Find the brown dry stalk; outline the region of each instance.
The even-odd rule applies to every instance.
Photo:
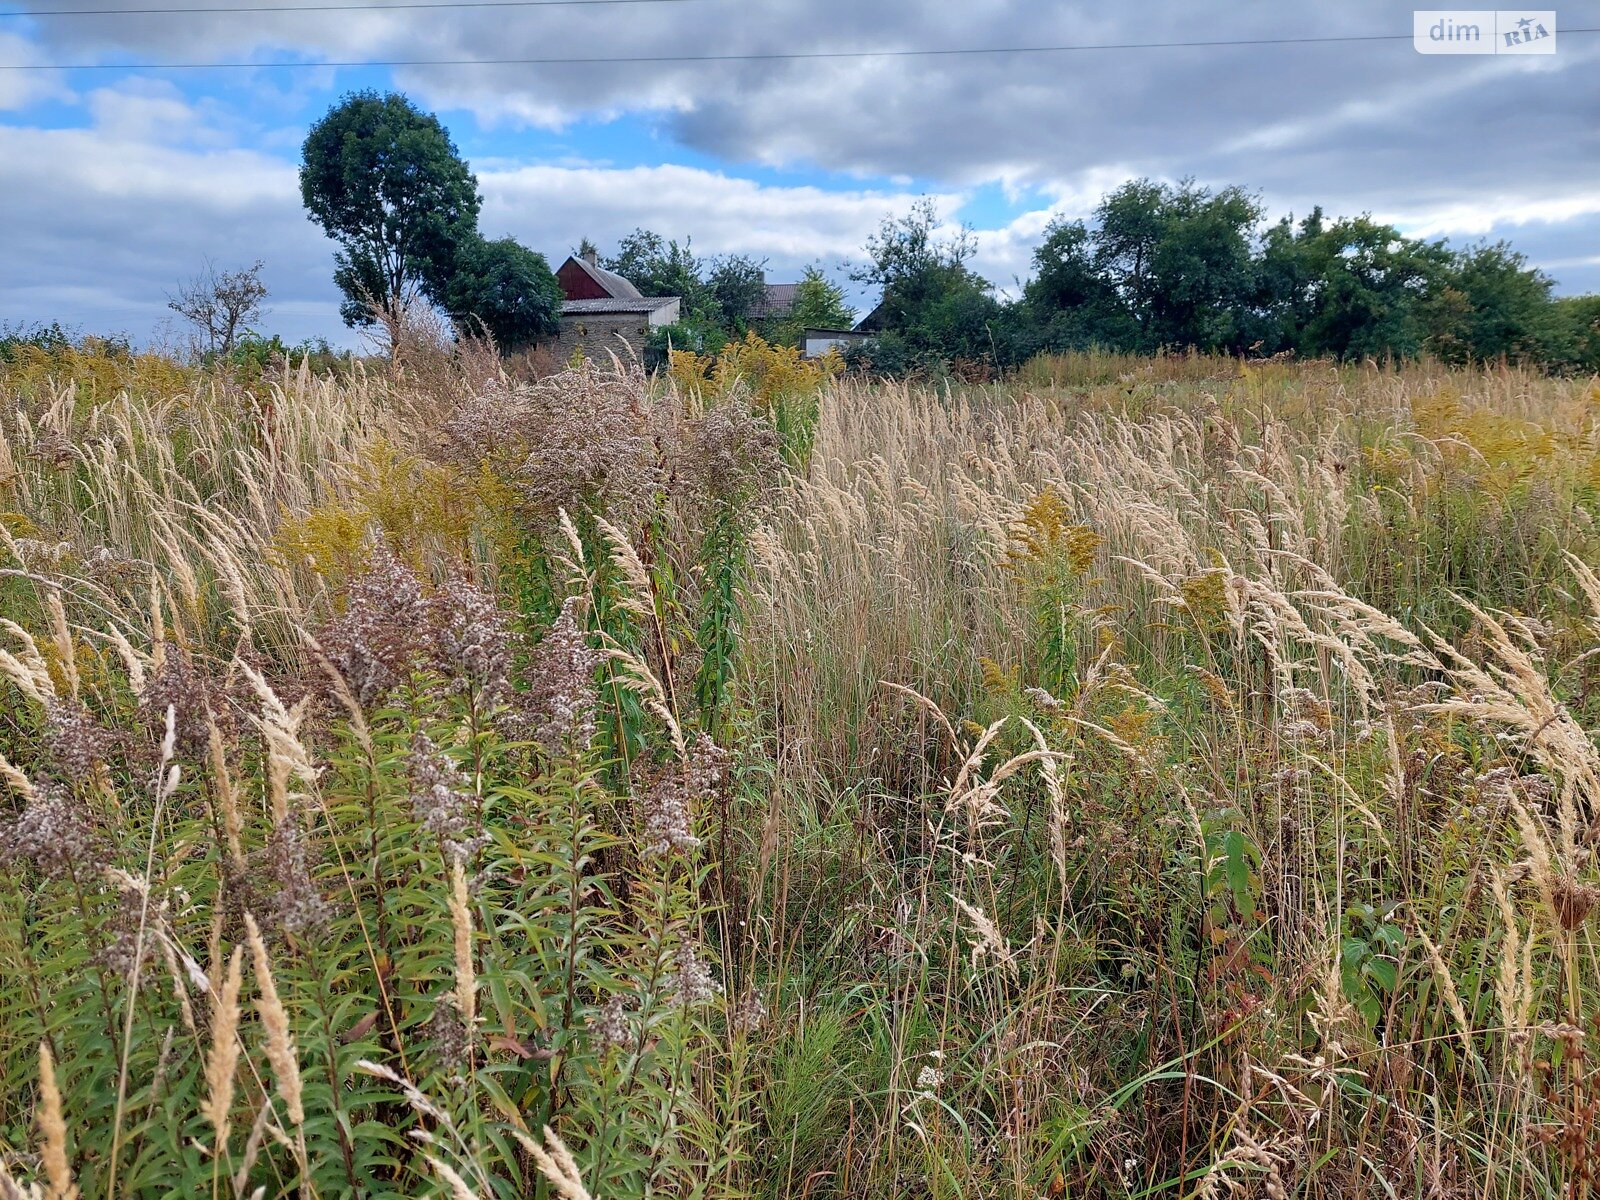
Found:
[[[40,1159],[46,1182],[45,1200],[76,1200],[79,1194],[72,1175],[67,1152],[67,1139],[61,1099],[55,1073],[53,1056],[47,1042],[41,1042],[39,1051],[40,1067],[40,1093],[37,1120],[41,1138]]]
[[[237,1034],[240,1012],[239,1000],[242,978],[242,947],[236,946],[231,956],[225,980],[213,1006],[212,1037],[206,1064],[207,1095],[202,1105],[202,1113],[215,1129],[214,1153],[220,1156],[226,1148],[234,1096],[235,1074],[240,1052]]]
[[[259,992],[258,1010],[265,1033],[265,1046],[267,1057],[273,1069],[278,1092],[285,1105],[290,1122],[295,1128],[303,1125],[305,1118],[302,1095],[302,1085],[296,1049],[290,1029],[289,1019],[276,987],[266,946],[253,915],[246,913],[245,920]]]
[[[456,980],[455,997],[462,1021],[470,1037],[475,1026],[476,1012],[476,982],[472,953],[473,929],[464,865],[458,860],[452,860],[451,868],[449,904],[454,932],[454,951]]]

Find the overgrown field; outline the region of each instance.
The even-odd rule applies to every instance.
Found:
[[[536,384],[507,379],[489,359],[432,355],[329,379],[302,372],[241,382],[156,362],[11,364],[0,382],[0,1197],[596,1197],[1587,1197],[1600,1157],[1600,969],[1595,936],[1600,781],[1600,387],[1512,372],[1087,356],[1038,361],[1003,385],[952,388],[842,380],[750,343],[710,374],[684,360],[663,380],[587,364]]]

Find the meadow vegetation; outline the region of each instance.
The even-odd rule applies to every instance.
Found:
[[[492,356],[438,346],[386,363],[206,370],[86,348],[0,360],[0,1198],[384,1197],[1587,1197],[1600,1151],[1595,833],[1600,807],[1600,386],[1518,369],[1082,354],[1038,358],[996,385],[892,383],[841,375],[750,338],[652,379],[626,364],[582,362],[543,380],[516,379]]]

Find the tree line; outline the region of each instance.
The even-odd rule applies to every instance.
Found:
[[[1600,371],[1600,296],[1556,297],[1552,281],[1504,241],[1462,247],[1410,237],[1370,217],[1330,218],[1321,209],[1268,224],[1262,200],[1244,189],[1138,179],[1105,195],[1089,220],[1056,219],[1033,254],[1031,276],[1015,299],[1006,299],[971,266],[977,243],[971,229],[945,234],[931,200],[922,200],[906,215],[885,217],[850,278],[882,296],[869,321],[874,337],[850,352],[857,364],[883,373],[1008,368],[1039,354],[1091,349],[1149,354],[1171,350],[1349,359],[1433,355],[1450,362],[1503,359],[1570,371]],[[382,323],[418,297],[444,310],[463,331],[489,333],[504,350],[523,348],[557,332],[562,292],[544,256],[508,238],[489,240],[480,233],[478,183],[441,124],[401,95],[367,91],[349,95],[309,131],[299,178],[307,211],[339,244],[334,278],[344,297],[342,315],[352,327]],[[638,228],[602,262],[650,296],[681,296],[682,321],[656,337],[679,347],[711,352],[748,329],[793,345],[805,327],[846,328],[853,318],[842,290],[817,267],[808,268],[787,313],[763,314],[764,263],[745,254],[700,259],[690,243]]]
[[[1428,353],[1450,362],[1506,360],[1571,371],[1600,371],[1600,295],[1556,297],[1552,281],[1504,241],[1461,247],[1409,237],[1367,216],[1330,219],[1319,206],[1298,221],[1288,216],[1267,225],[1261,200],[1244,190],[1138,179],[1105,195],[1089,220],[1054,220],[1032,257],[1032,274],[1015,301],[1005,301],[969,264],[976,247],[970,230],[943,237],[931,201],[920,202],[908,216],[886,218],[866,247],[866,262],[853,277],[882,291],[875,341],[854,351],[882,371],[943,368],[962,361],[1006,368],[1038,354],[1092,349],[1140,353],[1195,349],[1203,352],[1337,358],[1403,358]]]

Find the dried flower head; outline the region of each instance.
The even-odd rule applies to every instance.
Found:
[[[676,948],[673,958],[673,969],[664,975],[663,984],[668,994],[673,995],[684,1008],[696,1007],[713,1001],[722,990],[700,957],[697,943],[685,939]]]
[[[437,1001],[426,1025],[426,1035],[433,1051],[441,1063],[453,1071],[464,1071],[470,1063],[471,1040],[454,995],[446,995]]]
[[[748,1036],[756,1032],[766,1024],[769,1014],[760,994],[753,988],[749,988],[732,1007],[729,1017],[730,1028],[737,1035]]]
[[[133,975],[136,964],[140,967],[141,977],[150,957],[140,949],[141,927],[145,922],[146,906],[145,893],[141,882],[125,875],[119,882],[116,907],[105,928],[106,939],[95,956],[97,961],[132,985],[136,985]]]
[[[381,541],[374,546],[367,569],[348,585],[345,610],[326,624],[317,637],[333,668],[338,671],[360,704],[367,707],[379,701],[404,679],[412,663],[431,645],[432,612],[417,574]]]
[[[112,751],[116,740],[112,732],[101,725],[83,705],[75,700],[58,699],[48,705],[46,713],[45,741],[47,750],[65,777],[75,782],[86,782],[92,777],[96,763],[105,761]]]
[[[77,876],[80,872],[98,873],[105,863],[100,842],[86,814],[60,786],[35,780],[33,798],[19,816],[8,822],[0,823],[0,865],[11,867],[23,862],[30,863],[48,878],[57,880]]]
[[[626,1050],[633,1045],[634,1037],[623,999],[620,995],[613,995],[606,1003],[587,1017],[585,1024],[591,1040],[597,1052],[603,1056],[614,1050]]]
[[[772,425],[738,402],[716,406],[685,426],[673,443],[672,468],[675,478],[688,485],[691,496],[701,504],[737,505],[743,512],[761,501],[780,477],[779,435]]]
[[[491,593],[474,583],[463,570],[452,571],[444,586],[429,599],[435,665],[462,690],[470,692],[488,706],[501,702],[509,690],[509,671],[512,655],[512,637],[506,617]]]
[[[41,1041],[39,1047],[40,1069],[39,1100],[37,1122],[41,1137],[41,1165],[46,1183],[44,1195],[49,1200],[78,1200],[80,1193],[73,1177],[68,1157],[66,1128],[60,1091],[55,1072],[54,1058],[47,1042]]]
[[[1480,804],[1491,810],[1510,805],[1519,801],[1536,810],[1548,803],[1554,790],[1548,778],[1538,774],[1521,774],[1510,765],[1500,765],[1478,774],[1473,780],[1473,788]]]
[[[425,831],[442,839],[456,838],[469,827],[468,806],[471,798],[470,781],[455,764],[426,734],[419,731],[415,734],[407,761],[407,773],[411,791],[410,796],[413,812]]]
[[[1042,688],[1029,686],[1023,689],[1024,696],[1042,713],[1053,716],[1064,715],[1068,710],[1069,706],[1063,701]]]
[[[1600,887],[1562,875],[1551,882],[1550,895],[1556,919],[1563,930],[1572,931],[1582,926],[1600,902]]]
[[[208,751],[212,721],[225,722],[227,711],[221,687],[202,675],[187,652],[176,646],[168,645],[161,666],[148,680],[140,698],[141,712],[147,725],[154,731],[165,734],[168,708],[174,712],[174,744],[179,752],[193,755]]]
[[[680,764],[674,764],[651,780],[641,796],[644,853],[659,857],[690,852],[701,844],[692,832],[694,808],[697,802],[714,794],[725,778],[729,755],[703,732],[690,747],[687,759]]]
[[[293,811],[275,825],[265,848],[253,857],[265,881],[263,911],[266,923],[286,933],[299,934],[317,930],[326,926],[332,916],[332,909],[313,880],[310,869],[311,858],[301,817]]]
[[[652,415],[646,376],[636,364],[619,369],[589,361],[530,385],[486,389],[462,405],[439,429],[443,456],[472,469],[487,461],[515,486],[531,521],[554,525],[560,511],[593,511],[623,517],[642,508],[659,489],[661,474],[651,428]]]
[[[1332,727],[1332,714],[1327,705],[1310,689],[1290,687],[1283,690],[1279,696],[1280,709],[1284,715],[1277,730],[1283,739],[1292,743],[1316,742],[1325,739]]]
[[[502,722],[508,737],[537,743],[553,756],[567,749],[580,754],[588,748],[594,736],[596,695],[595,672],[606,657],[603,652],[590,647],[577,616],[582,598],[573,596],[564,603],[560,614],[531,653],[527,671],[528,688],[515,694]]]

